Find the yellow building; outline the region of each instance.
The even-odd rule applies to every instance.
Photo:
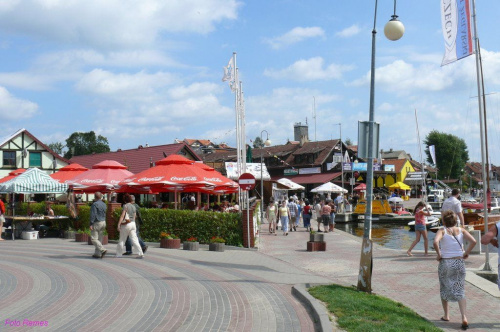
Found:
[[[374,187],[383,187],[387,188],[393,184],[397,182],[404,182],[405,179],[408,173],[415,172],[415,170],[408,159],[388,159],[383,161],[383,168],[381,171],[374,173]]]

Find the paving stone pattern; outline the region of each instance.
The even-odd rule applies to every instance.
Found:
[[[425,257],[423,251],[413,250],[413,258],[406,255],[407,247],[400,250],[388,249],[375,244],[373,253],[374,257],[372,284],[372,289],[374,293],[388,297],[409,307],[445,331],[455,331],[460,329],[461,319],[458,303],[450,303],[450,310],[451,322],[445,322],[439,321],[443,314],[439,291],[439,284],[437,272],[438,263],[434,251],[430,251],[429,257]],[[306,252],[306,245],[309,237],[304,228],[297,228],[297,232],[290,232],[288,236],[276,236],[269,234],[267,224],[261,226],[260,235],[260,252],[264,254],[303,268],[313,274],[318,274],[333,280],[335,283],[347,286],[357,285],[361,248],[361,238],[336,230],[332,233],[325,234],[325,240],[328,246],[326,252]],[[489,294],[469,282],[466,282],[467,316],[471,327],[469,331],[500,331],[500,291],[496,290],[496,297]],[[466,262],[466,268],[470,270],[480,268],[485,261],[485,255],[472,255]],[[497,266],[497,253],[490,254],[490,264]],[[483,282],[489,283],[481,278],[477,278]]]
[[[0,241],[0,331],[23,331],[33,329],[22,325],[25,321],[47,321],[49,325],[35,330],[61,331],[315,331],[316,327],[305,308],[291,295],[291,288],[294,284],[308,282],[329,283],[328,278],[313,275],[302,269],[260,253],[255,250],[229,249],[224,252],[210,252],[204,246],[199,252],[166,249],[150,246],[145,259],[139,260],[132,256],[114,259],[115,245],[107,244],[108,254],[103,260],[91,258],[94,247],[69,240],[49,238],[29,241]],[[20,327],[6,325],[6,320],[19,322]]]

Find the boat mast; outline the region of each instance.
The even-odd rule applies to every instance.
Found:
[[[473,10],[474,37],[475,45],[476,69],[477,79],[478,95],[479,117],[480,124],[481,146],[482,171],[483,193],[484,219],[485,226],[484,232],[488,232],[488,220],[487,191],[488,190],[487,183],[488,179],[486,167],[486,144],[485,128],[486,128],[484,107],[483,100],[484,94],[482,82],[482,64],[480,52],[479,40],[477,30],[477,24],[476,13],[475,0],[472,0]],[[491,267],[489,263],[489,251],[488,246],[485,246],[485,264],[483,270],[487,271],[491,271]]]
[[[422,150],[421,145],[419,130],[417,113],[417,109],[415,107],[415,116],[417,135],[417,143],[419,147],[419,151],[420,163],[422,178],[422,189],[424,189],[426,184],[425,183],[425,168],[423,162]],[[427,192],[425,196],[424,194],[423,197],[424,203],[427,203]]]

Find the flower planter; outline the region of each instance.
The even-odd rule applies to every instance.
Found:
[[[225,248],[225,243],[210,243],[209,246],[209,251],[213,251],[224,252]]]
[[[80,233],[76,233],[75,236],[75,242],[87,242],[89,240],[89,236],[88,234]]]
[[[76,232],[74,231],[64,231],[63,236],[66,239],[75,239],[75,236]]]
[[[322,233],[313,233],[315,234],[310,234],[310,242],[324,242],[324,234]]]
[[[181,243],[180,239],[161,239],[160,242],[160,248],[173,249],[180,249],[180,245]]]
[[[183,242],[183,250],[199,251],[199,242]]]
[[[307,241],[307,251],[311,252],[316,251],[326,251],[326,242],[313,242],[309,241],[308,243]]]
[[[103,236],[101,244],[103,245],[107,245],[108,243],[108,235],[103,235]],[[92,241],[91,240],[91,236],[88,236],[88,245],[93,245]]]

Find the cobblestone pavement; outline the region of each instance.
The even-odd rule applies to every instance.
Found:
[[[443,312],[439,292],[439,285],[437,271],[438,264],[435,254],[432,250],[429,256],[425,257],[422,251],[413,251],[414,256],[409,258],[406,254],[407,247],[400,250],[387,249],[375,244],[373,252],[374,260],[373,267],[372,288],[373,292],[387,297],[404,304],[439,327],[447,331],[459,330],[461,325],[461,318],[457,303],[450,303],[451,322],[440,322]],[[309,236],[303,227],[297,228],[297,232],[290,232],[288,236],[284,236],[280,233],[276,236],[270,235],[268,231],[268,224],[261,226],[260,251],[264,254],[301,267],[310,271],[314,274],[319,274],[331,279],[336,283],[347,286],[357,285],[357,281],[360,261],[361,239],[352,235],[337,230],[332,233],[324,234],[327,245],[327,252],[306,252],[306,246]],[[471,270],[479,269],[485,261],[484,254],[471,256],[466,262],[467,274],[466,290],[467,306],[467,315],[472,331],[500,331],[500,292],[495,284],[475,275]],[[490,262],[496,268],[497,257],[496,253],[490,255]],[[493,290],[493,295],[480,289],[485,284]]]
[[[230,249],[223,252],[209,252],[207,248],[201,248],[199,252],[162,249],[150,246],[145,259],[139,260],[132,256],[114,259],[115,245],[107,245],[108,254],[103,260],[92,258],[94,247],[69,240],[51,238],[28,241],[0,241],[0,331],[22,331],[30,328],[22,325],[38,322],[46,323],[49,327],[38,327],[37,330],[64,331],[293,331],[314,331],[315,327],[309,315],[304,308],[291,294],[291,287],[298,283],[332,283],[327,277],[322,277],[288,263],[263,255],[255,250]]]

